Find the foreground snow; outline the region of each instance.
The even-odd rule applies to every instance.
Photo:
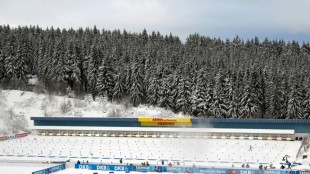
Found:
[[[56,96],[16,90],[0,90],[0,112],[7,114],[0,116],[0,134],[9,134],[13,132],[10,128],[12,123],[8,123],[8,119],[10,116],[10,112],[20,117],[24,117],[24,120],[27,120],[29,126],[24,127],[31,129],[34,122],[30,120],[30,117],[103,117],[172,117],[170,118],[190,117],[182,114],[175,114],[168,110],[162,108],[150,106],[141,105],[138,107],[126,106],[126,103],[120,104],[108,102],[104,98],[100,98],[96,101],[92,101],[91,96],[86,96],[83,100],[79,99],[69,98],[66,96]]]
[[[32,172],[40,170],[54,166],[56,165],[51,164],[33,163],[16,163],[0,162],[0,173],[3,174],[31,174]]]
[[[0,160],[35,160],[42,161],[65,160],[77,161],[93,163],[108,163],[118,164],[121,157],[124,163],[131,163],[139,165],[142,162],[148,161],[151,164],[157,165],[161,163],[161,160],[165,160],[166,165],[168,160],[175,164],[177,160],[183,165],[190,166],[194,164],[198,166],[223,167],[232,167],[230,166],[240,167],[244,163],[250,163],[251,167],[257,168],[260,162],[267,166],[271,163],[278,168],[284,155],[290,155],[290,161],[296,161],[295,157],[300,146],[301,141],[279,141],[245,140],[200,139],[166,138],[128,138],[106,137],[59,137],[29,136],[24,138],[8,140],[0,142]]]

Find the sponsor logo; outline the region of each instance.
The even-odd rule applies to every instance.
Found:
[[[79,165],[79,169],[85,169],[92,170],[91,167],[92,166],[86,165]]]
[[[163,121],[163,119],[161,118],[153,118],[152,121]]]
[[[274,171],[268,170],[264,170],[264,174],[280,174],[280,171]]]
[[[240,173],[243,174],[254,174],[254,170],[253,172],[250,170],[241,170]]]
[[[175,167],[167,167],[167,171],[181,171],[181,168]]]
[[[125,167],[123,166],[114,166],[114,170],[117,171],[124,171],[125,169]]]
[[[148,166],[136,166],[136,169],[141,170],[149,170],[151,168]]]
[[[199,172],[202,173],[213,173],[222,174],[226,174],[226,171],[224,170],[214,170],[204,169],[200,169]]]
[[[97,170],[108,170],[107,167],[108,166],[97,166]]]
[[[176,119],[172,119],[166,118],[168,119],[162,118],[153,118],[152,121],[160,121],[158,122],[162,121],[166,121],[170,122],[168,121],[173,122],[177,122],[177,120]]]
[[[35,171],[37,172],[33,172],[33,174],[41,174],[45,172],[43,171]]]
[[[157,122],[157,125],[163,126],[164,125],[175,125],[175,122]]]
[[[56,167],[52,167],[48,169],[49,171],[49,173],[53,173],[59,171],[59,166],[54,166]]]

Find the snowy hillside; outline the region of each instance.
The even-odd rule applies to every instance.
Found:
[[[176,118],[181,117],[189,117],[182,114],[175,114],[169,110],[157,107],[141,105],[137,107],[133,107],[124,103],[113,103],[109,102],[104,98],[99,98],[94,102],[90,96],[86,96],[83,100],[79,99],[69,98],[66,96],[55,96],[15,90],[0,90],[0,110],[2,114],[0,117],[0,134],[7,133],[14,131],[10,128],[13,123],[10,123],[15,120],[10,119],[12,115],[20,120],[26,119],[30,129],[33,124],[30,120],[30,117],[172,117]],[[22,129],[27,128],[27,126],[22,126]]]

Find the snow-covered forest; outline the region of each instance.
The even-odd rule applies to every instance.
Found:
[[[176,113],[180,112],[194,116],[217,118],[267,118],[290,119],[310,119],[310,43],[286,42],[279,40],[266,40],[260,41],[257,37],[250,40],[243,40],[237,36],[232,40],[208,37],[197,34],[190,35],[184,44],[177,36],[169,35],[163,35],[158,32],[149,32],[145,30],[140,33],[133,33],[117,30],[100,30],[95,27],[82,29],[56,29],[52,28],[44,29],[32,26],[12,28],[8,26],[0,26],[0,80],[2,89],[10,89],[33,90],[40,92],[46,91],[60,95],[71,93],[76,97],[82,97],[90,93],[94,100],[97,97],[106,97],[109,101],[118,102],[129,102],[135,106],[142,104],[157,106],[169,109]],[[37,75],[39,82],[37,86],[31,87],[27,84],[29,75]]]

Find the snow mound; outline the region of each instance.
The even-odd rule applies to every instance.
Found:
[[[28,125],[33,125],[33,121],[30,120],[30,117],[124,117],[130,118],[135,117],[152,117],[178,118],[189,117],[188,115],[176,114],[169,110],[162,108],[151,106],[141,105],[137,107],[133,107],[126,103],[120,103],[108,102],[106,98],[98,98],[94,102],[89,94],[82,99],[71,98],[67,96],[57,96],[45,94],[39,94],[34,92],[30,92],[15,90],[0,90],[0,113],[11,113],[23,117],[27,120]],[[7,120],[10,114],[4,114],[2,120],[0,119],[0,125],[2,128],[7,127],[11,127]],[[6,133],[13,132],[9,130],[4,132]]]

